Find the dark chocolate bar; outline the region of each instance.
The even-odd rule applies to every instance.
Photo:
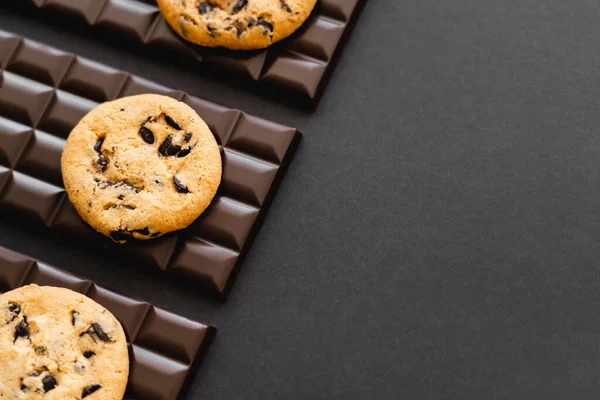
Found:
[[[301,138],[297,130],[251,116],[239,111],[223,107],[72,54],[42,45],[0,30],[0,72],[3,81],[0,90],[0,210],[4,215],[47,227],[68,232],[71,238],[88,238],[94,248],[125,255],[136,261],[136,265],[152,266],[197,288],[201,286],[222,294],[229,288],[235,271],[247,252]],[[207,122],[221,147],[223,160],[223,177],[218,193],[209,208],[187,229],[147,241],[131,241],[124,245],[117,245],[95,232],[78,216],[62,186],[60,158],[65,139],[80,119],[99,102],[141,93],[157,93],[171,96],[188,104]]]
[[[103,32],[110,32],[119,38],[126,38],[137,45],[142,44],[149,48],[160,49],[157,53],[164,57],[164,51],[178,59],[184,58],[194,63],[205,65],[214,71],[224,71],[273,85],[315,105],[318,101],[365,0],[319,0],[313,13],[296,34],[270,47],[266,50],[245,52],[235,52],[222,49],[209,49],[193,45],[179,38],[168,26],[162,17],[154,0],[25,0],[24,3],[32,4],[45,11],[56,11],[70,15]]]
[[[109,290],[94,283],[0,246],[0,294],[28,284],[48,285],[67,288],[85,294],[112,312],[121,323],[126,333],[130,355],[130,375],[125,399],[135,399],[176,400],[184,397],[198,367],[216,332],[215,327],[183,317],[147,303]]]

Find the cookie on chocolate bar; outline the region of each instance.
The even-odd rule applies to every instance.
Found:
[[[0,398],[31,400],[37,399],[52,400],[66,399],[113,400],[122,399],[127,385],[129,370],[128,352],[125,334],[120,324],[110,312],[86,296],[64,288],[46,286],[28,285],[0,295]]]
[[[193,43],[208,47],[216,47],[220,46],[232,49],[247,50],[265,48],[278,41],[287,37],[297,30],[308,17],[315,6],[317,0],[158,0],[158,4],[165,19],[172,28],[183,38]]]
[[[67,140],[61,160],[64,185],[70,199],[80,216],[95,229],[120,244],[131,238],[150,239],[188,226],[206,209],[215,195],[221,179],[222,163],[219,149],[215,139],[208,126],[188,105],[166,96],[148,94],[123,98],[101,104],[87,114],[72,131]]]

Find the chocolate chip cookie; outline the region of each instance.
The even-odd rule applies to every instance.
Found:
[[[72,131],[67,140],[61,160],[64,185],[70,199],[80,216],[95,229],[115,241],[123,243],[132,238],[147,239],[158,237],[166,233],[184,228],[193,222],[208,206],[216,193],[221,179],[222,163],[219,148],[213,135],[204,121],[186,104],[165,96],[147,94],[123,98],[101,104],[87,114]]]
[[[170,26],[183,38],[193,43],[208,47],[216,47],[220,46],[232,49],[245,50],[265,48],[278,41],[287,37],[297,30],[308,17],[315,6],[317,0],[157,0],[158,4],[163,15]]]
[[[111,313],[89,298],[68,289],[46,286],[28,285],[0,295],[0,399],[47,400],[81,399],[98,400],[119,400],[123,398],[129,376],[129,360],[125,334],[120,324]]]

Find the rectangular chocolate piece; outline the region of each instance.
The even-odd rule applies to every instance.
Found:
[[[42,226],[67,232],[73,237],[89,239],[94,249],[119,253],[131,258],[138,265],[154,267],[196,288],[200,286],[223,295],[230,286],[235,272],[247,252],[301,138],[297,130],[251,116],[237,110],[229,109],[165,87],[87,59],[49,47],[0,30],[0,71],[2,82],[0,89],[0,213]],[[147,241],[131,241],[124,245],[116,245],[89,227],[77,214],[63,188],[60,165],[61,152],[67,136],[80,119],[99,102],[141,93],[158,93],[171,96],[188,104],[207,122],[221,147],[223,160],[223,177],[218,193],[209,208],[187,229]]]
[[[130,354],[130,375],[125,399],[175,400],[184,398],[202,358],[217,330],[212,326],[180,316],[145,302],[122,295],[99,286],[94,283],[0,246],[0,294],[28,284],[48,285],[67,288],[86,295],[108,309],[121,323],[126,333]]]
[[[104,32],[109,32],[120,39],[126,39],[138,46],[142,44],[162,57],[169,53],[177,59],[184,59],[192,63],[204,65],[216,72],[223,71],[273,85],[313,105],[317,103],[365,0],[319,0],[315,10],[298,32],[265,50],[246,52],[204,48],[185,42],[170,29],[162,17],[154,0],[25,0],[29,3],[45,11],[58,11],[76,18],[88,25]]]

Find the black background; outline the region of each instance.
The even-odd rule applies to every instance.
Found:
[[[600,390],[600,226],[600,156],[600,6],[593,0],[369,0],[318,109],[313,113],[196,73],[193,69],[131,52],[51,21],[33,21],[14,11],[0,11],[0,27],[132,72],[189,93],[299,128],[306,136],[237,280],[227,303],[221,303],[131,267],[109,255],[91,254],[61,238],[12,223],[0,222],[0,245],[15,249],[188,316],[215,324],[220,331],[190,391],[189,399],[596,399]]]

